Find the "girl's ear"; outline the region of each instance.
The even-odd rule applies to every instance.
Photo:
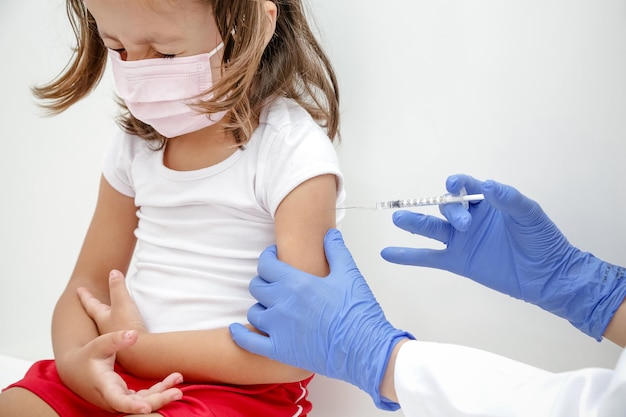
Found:
[[[264,0],[266,20],[267,25],[266,28],[265,40],[265,45],[267,45],[271,39],[274,34],[276,27],[277,13],[278,13],[276,4],[270,0]]]

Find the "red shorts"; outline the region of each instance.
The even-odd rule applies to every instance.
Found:
[[[304,417],[311,409],[311,404],[307,399],[307,386],[312,377],[303,381],[294,383],[238,386],[183,383],[178,386],[184,394],[182,399],[168,404],[156,411],[166,417],[259,417],[263,416],[280,417]],[[62,417],[102,417],[123,416],[125,413],[109,413],[90,404],[65,386],[58,375],[54,360],[38,361],[29,369],[23,379],[6,388],[19,387],[29,390],[41,398]],[[129,388],[137,391],[148,388],[158,381],[141,379],[127,373],[123,369],[115,368],[126,382]]]

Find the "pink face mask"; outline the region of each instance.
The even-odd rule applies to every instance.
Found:
[[[222,42],[212,52],[187,57],[159,58],[134,61],[123,61],[117,51],[109,50],[114,80],[118,93],[134,117],[151,126],[162,135],[168,138],[179,136],[210,126],[220,121],[226,113],[204,114],[189,106],[200,99],[210,99],[211,95],[199,96],[211,88],[213,83],[210,60],[223,46]]]

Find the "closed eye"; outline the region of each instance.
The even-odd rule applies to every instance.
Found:
[[[115,52],[119,53],[122,60],[126,60],[127,53],[125,48],[108,48]],[[155,55],[157,55],[158,58],[169,59],[176,57],[176,54],[167,54],[161,53],[157,51],[154,51]]]

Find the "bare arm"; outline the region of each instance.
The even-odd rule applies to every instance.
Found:
[[[227,327],[213,330],[177,332],[152,334],[141,334],[136,345],[124,353],[123,365],[130,371],[142,376],[159,378],[172,372],[181,372],[187,380],[240,384],[276,383],[302,380],[309,376],[310,372],[291,367],[248,352],[238,347],[233,341]],[[276,240],[280,259],[298,268],[319,276],[325,276],[329,272],[323,248],[323,237],[327,230],[335,225],[336,180],[334,175],[322,175],[309,180],[292,191],[282,202],[276,212],[275,220]]]
[[[336,200],[336,180],[334,175],[322,175],[305,182],[293,191],[283,200],[276,213],[276,239],[279,259],[300,270],[322,277],[329,273],[329,268],[327,263],[323,246],[324,236],[329,229],[336,226],[335,222],[336,214],[335,210]]]
[[[74,270],[64,291],[57,302],[52,321],[52,340],[57,369],[61,378],[72,390],[85,399],[105,409],[131,411],[137,408],[117,402],[116,396],[102,391],[124,384],[114,374],[112,368],[116,350],[112,344],[116,344],[121,348],[131,342],[122,340],[121,335],[108,335],[99,339],[98,331],[94,323],[82,308],[75,289],[81,285],[104,300],[109,300],[108,278],[110,269],[116,268],[125,271],[131,258],[135,243],[133,232],[137,222],[133,200],[115,191],[105,180],[101,179],[97,205]]]
[[[400,349],[403,344],[410,340],[408,338],[397,343],[390,355],[384,375],[379,388],[382,396],[394,402],[398,402],[398,400],[395,388],[395,366],[398,353]]]
[[[623,348],[626,347],[626,300],[625,300],[618,309],[609,323],[604,334],[605,338],[610,340]]]
[[[55,308],[52,324],[52,335],[55,358],[62,364],[66,352],[83,346],[98,336],[97,328],[89,316],[85,313],[76,294],[76,288],[80,286],[85,287],[102,300],[109,301],[108,284],[109,273],[112,269],[127,270],[135,244],[134,230],[137,224],[136,211],[133,200],[117,192],[102,177],[97,205],[74,270],[70,279]],[[59,372],[68,371],[61,366]]]

